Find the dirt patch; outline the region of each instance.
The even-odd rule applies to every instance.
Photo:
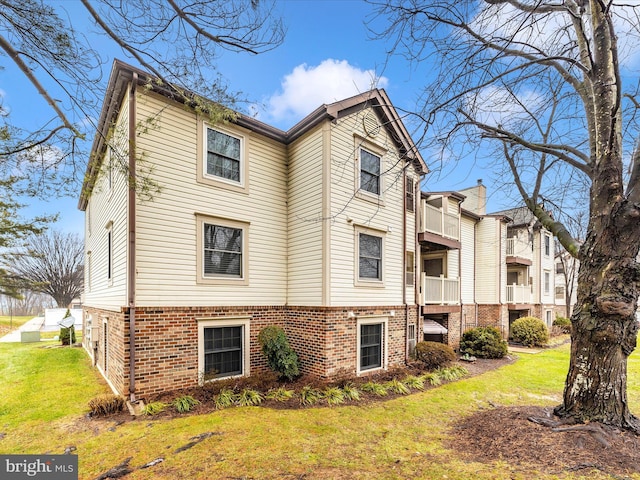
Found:
[[[597,424],[571,427],[566,431],[554,431],[550,428],[530,421],[530,417],[560,420],[553,416],[552,408],[526,406],[522,407],[500,407],[488,410],[483,410],[463,419],[454,426],[445,445],[468,459],[485,463],[490,463],[500,460],[515,466],[532,475],[534,471],[559,475],[565,472],[577,472],[585,476],[595,470],[617,478],[623,478],[627,475],[640,472],[640,436]]]

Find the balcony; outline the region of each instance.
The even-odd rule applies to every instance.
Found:
[[[531,243],[523,241],[516,237],[512,238],[507,238],[506,247],[506,253],[507,257],[506,260],[508,264],[532,265],[533,253]]]
[[[422,223],[424,231],[420,232],[418,236],[419,242],[431,250],[448,249],[460,249],[460,216],[457,214],[446,213],[441,208],[433,206],[426,202],[423,202],[422,217]]]
[[[424,201],[423,218],[423,223],[426,231],[437,235],[456,240],[460,240],[460,215],[443,212],[441,208],[435,207],[425,202]]]
[[[459,278],[446,278],[442,275],[438,277],[432,277],[422,274],[422,288],[424,304],[447,305],[455,305],[459,304],[460,297],[459,282]]]
[[[513,284],[511,285],[507,285],[506,294],[506,299],[507,303],[514,304],[527,304],[531,303],[531,285],[517,285]]]

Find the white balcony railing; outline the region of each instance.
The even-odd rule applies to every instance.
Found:
[[[507,285],[506,296],[507,303],[518,304],[526,304],[531,303],[531,285],[517,285],[513,284],[511,285]]]
[[[532,260],[533,256],[532,247],[530,243],[521,240],[516,237],[511,238],[507,238],[507,242],[506,244],[507,250],[506,254],[510,256],[515,256]]]
[[[432,277],[422,274],[422,284],[423,300],[425,304],[437,304],[444,305],[459,304],[459,278]]]
[[[441,209],[424,202],[423,217],[423,223],[425,226],[426,231],[457,240],[460,238],[460,218],[458,214],[445,213]]]

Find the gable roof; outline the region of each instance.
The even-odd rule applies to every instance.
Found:
[[[264,136],[285,144],[289,144],[311,129],[325,120],[334,120],[370,106],[376,114],[379,124],[387,129],[401,155],[413,164],[419,174],[424,174],[428,172],[427,166],[397,112],[383,89],[375,89],[334,103],[321,105],[286,132],[239,112],[233,123]],[[89,159],[99,159],[89,162],[78,204],[78,209],[85,210],[106,149],[106,140],[109,129],[114,124],[130,83],[135,80],[139,86],[143,86],[172,100],[185,103],[185,95],[178,95],[170,86],[157,84],[149,73],[116,59],[113,63],[97,128]]]
[[[529,208],[525,206],[504,210],[498,212],[494,212],[493,215],[503,215],[509,217],[511,220],[509,227],[529,226],[529,225],[537,227],[541,226],[540,222],[534,215]]]

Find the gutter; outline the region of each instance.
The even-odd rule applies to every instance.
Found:
[[[127,270],[128,274],[127,291],[129,315],[129,394],[131,403],[136,403],[135,368],[135,288],[136,244],[135,240],[136,232],[136,118],[136,105],[135,101],[138,78],[138,73],[134,72],[129,90],[129,154],[128,211],[128,249]]]

